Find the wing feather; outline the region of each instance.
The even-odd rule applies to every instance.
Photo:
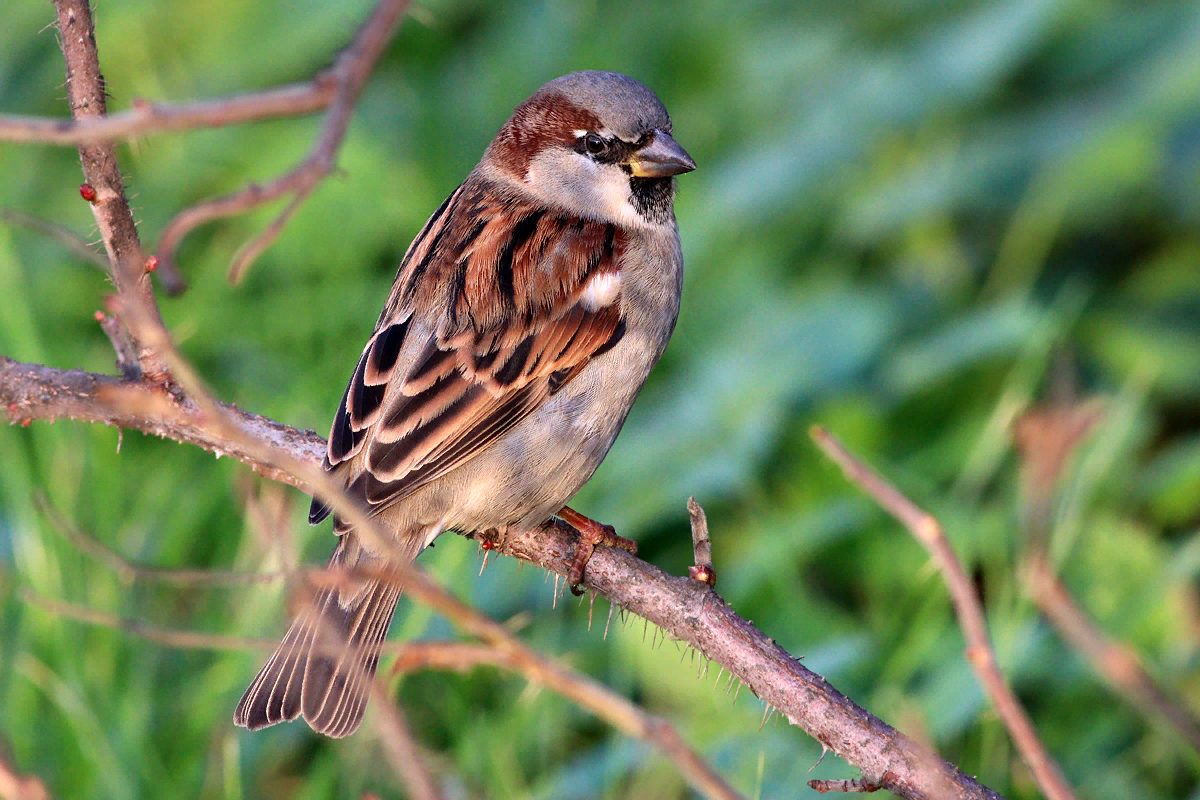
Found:
[[[340,471],[351,492],[377,511],[471,460],[522,421],[624,335],[620,291],[584,293],[590,282],[600,276],[617,288],[624,240],[616,226],[549,212],[473,176],[430,218],[402,261],[392,293],[371,339],[360,358],[334,420],[325,468]],[[315,499],[309,520],[319,521],[329,512]]]

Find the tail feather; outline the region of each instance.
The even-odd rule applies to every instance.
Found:
[[[347,601],[338,587],[320,589],[298,614],[281,643],[248,688],[235,710],[234,723],[254,730],[302,716],[314,730],[338,739],[355,731],[361,723],[383,640],[386,636],[401,591],[398,585],[370,580]],[[338,566],[342,552],[340,545],[329,564]]]

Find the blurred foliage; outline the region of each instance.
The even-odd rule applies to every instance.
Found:
[[[193,289],[161,305],[181,345],[224,399],[297,426],[324,430],[411,236],[471,167],[509,111],[544,81],[575,68],[610,68],[638,77],[659,92],[699,170],[681,179],[677,210],[689,269],[679,329],[610,457],[575,505],[640,540],[643,557],[678,575],[691,559],[685,500],[692,493],[709,509],[722,592],[734,607],[851,697],[1013,799],[1039,796],[968,667],[946,592],[920,547],[819,457],[805,433],[814,422],[829,427],[940,517],[983,593],[1001,663],[1082,798],[1199,798],[1200,759],[1182,741],[1117,698],[1032,610],[1016,572],[1023,546],[1020,474],[1007,437],[1012,417],[1042,396],[1057,353],[1067,353],[1083,394],[1103,396],[1107,415],[1074,464],[1054,516],[1053,549],[1066,583],[1108,632],[1137,646],[1152,673],[1200,711],[1200,5],[1184,1],[995,0],[685,3],[427,2],[415,8],[367,88],[339,160],[341,172],[322,186],[238,287],[223,278],[230,256],[277,208],[208,225],[186,240],[181,261]],[[272,637],[285,625],[281,586],[189,590],[123,580],[70,545],[33,504],[36,492],[114,550],[153,565],[274,570],[288,559],[254,532],[250,513],[277,501],[280,491],[194,448],[97,426],[64,422],[0,429],[0,749],[63,798],[400,796],[370,724],[348,741],[323,740],[298,723],[250,736],[232,726],[231,711],[262,655],[171,650],[124,633],[60,619],[21,601],[21,588],[163,626]],[[491,615],[524,619],[522,636],[665,716],[750,798],[809,797],[805,779],[855,775],[819,745],[716,677],[634,620],[589,626],[587,605],[551,604],[546,576],[502,558],[482,574],[473,544],[447,536],[421,563]],[[487,669],[464,675],[425,672],[395,682],[423,744],[460,797],[684,797],[689,793],[663,758],[551,694]],[[136,99],[191,100],[306,78],[329,62],[370,8],[368,0],[332,4],[209,0],[203,10],[179,0],[110,0],[99,5],[97,37],[114,110]],[[111,372],[112,350],[91,316],[109,287],[103,275],[53,241],[19,228],[0,226],[0,352],[21,360]],[[308,152],[317,117],[141,139],[120,149],[135,209],[149,245],[182,207],[281,172]],[[0,110],[62,117],[64,72],[47,2],[8,2],[0,29]],[[73,149],[0,145],[0,202],[96,237]],[[304,499],[288,489],[284,533],[306,561],[324,561],[332,537],[303,523]],[[451,636],[445,621],[403,603],[394,637]]]

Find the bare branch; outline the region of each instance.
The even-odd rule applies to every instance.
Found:
[[[65,145],[90,145],[152,134],[207,128],[216,128],[253,121],[309,114],[326,108],[335,96],[336,82],[328,71],[309,81],[287,85],[263,91],[184,103],[151,103],[135,99],[130,110],[108,116],[71,120],[0,114],[0,141]]]
[[[0,220],[37,232],[57,241],[73,253],[95,265],[107,273],[109,269],[109,263],[106,257],[99,252],[81,236],[61,225],[10,208],[0,208]]]
[[[327,110],[323,129],[307,158],[291,171],[265,185],[251,184],[241,191],[212,200],[181,212],[168,224],[159,241],[157,254],[164,265],[173,265],[176,252],[184,237],[197,226],[219,218],[240,214],[290,193],[292,200],[268,227],[238,251],[231,266],[229,278],[238,282],[252,262],[274,242],[296,209],[336,165],[336,155],[346,131],[356,102],[375,63],[393,34],[408,5],[408,0],[381,0],[361,27],[351,45],[339,55],[330,73],[337,88]]]
[[[618,549],[598,548],[589,564],[583,586],[607,596],[613,603],[651,621],[674,638],[686,642],[721,665],[788,718],[867,775],[890,775],[886,788],[905,798],[938,798],[952,791],[962,798],[995,798],[999,797],[842,696],[822,678],[808,670],[731,609],[702,582],[673,577]],[[257,471],[311,491],[308,479],[290,474],[203,423],[196,412],[182,413],[171,398],[133,383],[77,371],[57,370],[0,359],[0,400],[17,421],[63,417],[121,425],[184,441],[243,460]],[[534,531],[512,531],[495,545],[499,551],[566,576],[575,547],[575,535],[564,527],[550,526]],[[315,467],[324,451],[324,441],[312,432],[299,431],[223,405],[245,430]]]
[[[872,793],[884,787],[880,782],[864,778],[856,779],[816,779],[808,781],[809,787],[822,794],[831,792],[850,793]]]
[[[429,770],[415,741],[403,709],[397,701],[393,700],[380,679],[376,677],[372,681],[371,687],[376,707],[376,726],[383,744],[384,753],[407,788],[409,796],[415,800],[441,800],[443,795]]]
[[[937,519],[913,503],[880,475],[850,453],[834,435],[815,425],[809,432],[824,453],[840,467],[848,480],[858,486],[910,531],[931,555],[943,575],[967,643],[966,658],[974,668],[993,704],[1044,793],[1052,800],[1074,800],[1074,795],[1055,762],[1039,739],[1031,721],[1004,678],[997,665],[982,607],[970,579],[962,568]],[[864,769],[864,774],[875,774]]]
[[[152,566],[134,562],[109,549],[96,539],[78,528],[54,507],[43,493],[35,492],[34,503],[48,519],[53,527],[58,530],[78,549],[110,568],[126,585],[140,579],[175,586],[238,586],[276,582],[291,577],[287,572],[259,573],[213,570],[209,569],[175,569]]]
[[[694,554],[694,565],[689,568],[689,577],[715,587],[716,578],[712,558],[712,546],[705,512],[694,497],[689,497],[687,505],[691,526]]]
[[[113,143],[83,144],[78,148],[88,191],[87,195],[108,254],[113,282],[119,293],[137,297],[139,303],[161,326],[161,320],[151,284],[145,269],[146,258],[142,250],[132,213],[126,199],[123,181]],[[66,65],[67,93],[72,115],[77,120],[105,117],[106,113],[105,83],[100,69],[89,0],[55,0],[58,28]],[[140,368],[153,379],[160,382],[165,379],[165,369],[154,353],[135,339]]]
[[[1106,636],[1076,602],[1055,574],[1052,565],[1043,558],[1031,558],[1026,565],[1026,577],[1034,602],[1063,638],[1086,657],[1097,674],[1148,718],[1163,721],[1195,751],[1200,752],[1200,722],[1190,712],[1182,699],[1173,696],[1151,677],[1132,648]]]
[[[312,491],[295,477],[249,454],[236,439],[218,435],[203,424],[196,411],[181,404],[161,389],[137,382],[76,370],[61,370],[38,365],[24,364],[0,355],[0,405],[7,411],[10,421],[24,425],[35,419],[54,420],[64,418],[103,423],[192,444],[220,456],[229,456],[245,463],[266,477]],[[298,458],[317,464],[325,451],[325,441],[314,432],[298,430],[227,405],[221,405],[222,412],[236,420],[239,427],[258,440],[288,450]]]

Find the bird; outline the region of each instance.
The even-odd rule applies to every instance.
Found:
[[[254,730],[302,716],[315,731],[339,739],[361,725],[372,678],[402,587],[384,576],[388,564],[401,558],[411,561],[443,531],[486,536],[562,520],[581,533],[569,579],[578,585],[594,545],[636,546],[566,505],[606,456],[645,380],[667,346],[679,313],[684,261],[674,212],[675,176],[694,170],[697,164],[674,139],[667,110],[652,89],[616,72],[580,71],[549,81],[512,112],[469,175],[431,216],[402,257],[392,289],[334,416],[323,467],[393,539],[386,548],[333,513],[337,541],[327,572],[343,578],[317,588],[235,708],[235,724]],[[308,522],[316,525],[332,513],[327,503],[314,496]]]

